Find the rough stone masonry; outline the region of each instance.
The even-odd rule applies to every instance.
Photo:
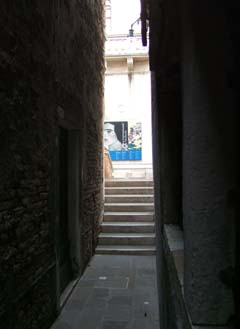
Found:
[[[79,149],[79,195],[80,255],[82,262],[78,272],[82,271],[92,254],[96,244],[99,218],[102,212],[102,112],[103,78],[103,46],[104,42],[103,27],[103,0],[73,0],[14,1],[2,0],[0,4],[0,77],[0,233],[0,329],[41,329],[48,328],[56,316],[59,297],[57,292],[56,225],[56,201],[58,174],[56,161],[58,149],[57,140],[58,130],[61,126],[67,131],[79,131]]]

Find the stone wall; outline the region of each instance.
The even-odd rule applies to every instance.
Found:
[[[225,37],[227,33],[225,11],[223,7],[203,0],[200,6],[196,6],[192,1],[186,0],[183,18],[183,54],[182,58],[183,76],[183,136],[183,212],[185,245],[184,254],[184,293],[189,312],[193,323],[197,325],[227,325],[234,313],[233,291],[220,279],[226,269],[235,267],[235,214],[229,201],[231,193],[236,190],[236,112],[236,103],[227,79],[228,72],[227,68],[228,64],[226,54],[232,52],[227,46]],[[214,19],[210,13],[215,12]]]
[[[79,130],[80,142],[79,158],[80,181],[79,220],[83,244],[80,251],[82,262],[81,272],[93,253],[97,238],[98,220],[102,211],[101,193],[102,189],[102,101],[103,91],[102,87],[103,67],[103,8],[102,1],[76,1],[50,0],[21,2],[2,0],[0,6],[1,13],[0,24],[0,37],[1,41],[0,56],[0,226],[0,316],[1,328],[47,329],[55,316],[59,300],[56,276],[57,271],[56,252],[57,248],[56,241],[57,186],[58,176],[56,161],[58,149],[57,141],[58,127],[64,127],[68,131]]]
[[[237,226],[238,183],[237,156],[239,152],[237,145],[237,109],[239,89],[237,74],[239,70],[237,44],[239,40],[238,25],[233,24],[232,17],[226,10],[227,4],[205,1],[197,3],[192,0],[184,0],[179,7],[177,1],[169,0],[156,3],[151,2],[150,21],[150,60],[153,80],[153,117],[158,120],[154,124],[154,155],[155,185],[156,223],[159,249],[157,255],[159,265],[159,282],[160,300],[167,300],[168,306],[159,310],[162,328],[215,327],[231,327],[238,315],[239,303],[239,286],[236,281],[239,271],[238,247],[235,242],[240,238]],[[169,215],[178,209],[176,218],[181,215],[182,206],[184,247],[171,250],[164,229],[164,224],[182,224]],[[171,188],[175,183],[179,193],[172,193]],[[181,282],[179,282],[177,265],[181,268]],[[175,145],[175,149],[172,143],[177,136],[180,140]],[[234,19],[239,16],[239,6],[235,6],[237,14]],[[174,98],[174,89],[181,92]],[[179,83],[176,78],[179,73]],[[232,31],[233,25],[236,30]]]

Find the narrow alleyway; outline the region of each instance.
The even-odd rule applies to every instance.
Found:
[[[133,0],[127,2],[116,0],[71,0],[18,1],[0,0],[0,7],[0,239],[0,329],[221,329],[240,329],[240,164],[239,160],[240,106],[240,0],[221,1]],[[113,164],[108,179],[152,179],[151,189],[140,186],[107,186],[104,193],[104,145]],[[132,7],[138,2],[137,12]]]
[[[61,314],[51,329],[154,329],[159,328],[157,288],[156,287],[156,269],[154,256],[126,256],[96,255],[92,260],[86,270],[63,309]]]

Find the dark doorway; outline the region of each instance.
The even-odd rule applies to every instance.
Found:
[[[59,131],[59,240],[59,278],[60,282],[59,283],[60,294],[62,293],[68,284],[72,279],[73,276],[72,271],[70,252],[69,230],[68,201],[68,163],[68,133],[66,129],[60,128]]]

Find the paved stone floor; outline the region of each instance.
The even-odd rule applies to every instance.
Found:
[[[95,255],[77,285],[68,301],[65,305],[60,316],[52,327],[52,329],[159,329],[158,306],[157,298],[156,275],[155,256],[123,256]]]

